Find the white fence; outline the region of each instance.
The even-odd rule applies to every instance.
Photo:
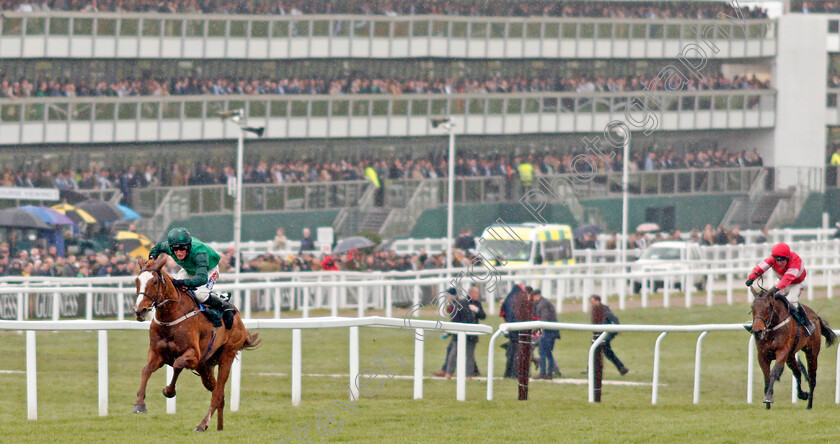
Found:
[[[591,344],[588,355],[588,398],[590,403],[595,402],[594,389],[594,362],[596,349],[602,344],[609,332],[647,332],[660,333],[654,345],[651,403],[655,405],[658,401],[660,354],[661,343],[668,333],[676,332],[687,333],[700,333],[696,343],[693,394],[693,403],[698,405],[700,398],[700,383],[702,356],[702,341],[710,331],[744,331],[742,324],[663,325],[596,325],[533,321],[517,323],[503,323],[491,337],[488,347],[488,362],[487,401],[493,401],[495,343],[499,336],[505,332],[540,329],[578,331],[600,331],[604,332]],[[754,336],[749,335],[747,371],[746,403],[753,403],[753,392],[756,345]],[[837,347],[835,394],[835,403],[840,405],[840,347]],[[795,377],[791,374],[792,388],[792,404],[797,402],[797,387]],[[834,330],[836,335],[840,330]]]
[[[697,291],[705,291],[705,304],[714,304],[714,292],[726,292],[726,303],[733,304],[735,292],[744,288],[743,281],[758,261],[769,255],[770,243],[751,245],[706,247],[704,255],[711,258],[641,266],[635,263],[591,262],[562,266],[539,266],[520,268],[487,265],[453,270],[453,276],[462,287],[474,283],[480,286],[489,314],[495,314],[497,302],[503,298],[512,284],[522,282],[542,289],[544,295],[556,302],[557,312],[563,312],[566,301],[582,302],[583,311],[588,311],[588,295],[596,293],[605,298],[618,298],[618,309],[624,309],[635,282],[640,287],[641,305],[647,307],[652,296],[661,287],[662,304],[668,308],[678,286],[683,293],[685,307],[691,306]],[[402,308],[417,306],[431,299],[451,284],[444,268],[404,272],[335,272],[247,273],[237,276],[224,274],[217,287],[221,291],[233,291],[235,303],[241,308],[245,319],[251,319],[253,312],[273,312],[274,319],[280,319],[283,309],[300,311],[303,317],[309,317],[314,309],[330,310],[330,316],[338,316],[340,310],[355,309],[360,318],[370,309],[383,310],[386,317],[400,316]],[[0,280],[0,318],[22,320],[36,318],[62,319],[83,317],[88,320],[107,318],[125,319],[126,310],[130,313],[136,294],[134,277],[76,278],[58,278],[3,276]],[[829,298],[833,297],[835,278],[840,269],[840,239],[822,241],[794,241],[789,244],[803,259],[808,273],[806,299],[813,300],[815,287],[825,287]],[[698,290],[687,282],[702,280],[705,288]],[[772,285],[772,273],[767,273],[766,287]]]
[[[356,398],[360,394],[356,379],[359,374],[359,342],[358,329],[362,326],[413,329],[415,346],[414,369],[414,399],[423,399],[423,385],[424,335],[426,330],[443,331],[458,334],[456,399],[463,402],[466,398],[466,333],[482,335],[492,333],[491,326],[422,320],[411,320],[376,317],[359,318],[321,318],[278,320],[245,320],[246,329],[292,329],[292,341],[291,401],[295,406],[300,404],[302,389],[302,358],[301,329],[349,328],[349,388]],[[37,420],[37,390],[36,331],[98,331],[98,364],[99,416],[108,416],[108,330],[148,330],[150,322],[118,321],[0,321],[0,330],[15,330],[26,331],[26,367],[28,419]],[[241,351],[234,362],[231,374],[230,410],[239,411],[241,392],[241,374],[242,356]],[[167,400],[167,413],[175,414],[175,397]],[[167,381],[171,381],[172,368],[167,365]]]
[[[710,331],[739,331],[743,328],[741,324],[667,325],[605,325],[535,322],[501,324],[494,334],[491,326],[420,320],[374,317],[359,318],[321,318],[286,320],[249,320],[244,322],[247,329],[292,329],[292,343],[291,401],[294,406],[300,405],[302,390],[302,360],[301,329],[349,328],[349,390],[358,398],[359,352],[358,328],[362,326],[414,329],[415,354],[414,359],[414,399],[423,399],[424,337],[427,330],[458,333],[456,395],[458,402],[466,400],[466,334],[492,334],[488,347],[487,400],[493,400],[496,339],[504,332],[537,329],[580,331],[604,331],[589,349],[588,357],[589,401],[594,403],[594,353],[609,332],[653,332],[660,333],[655,343],[652,382],[651,404],[656,404],[658,400],[660,358],[660,346],[666,335],[673,332],[700,333],[696,345],[693,402],[699,404],[702,345],[702,341]],[[109,411],[108,378],[108,330],[148,330],[149,322],[113,321],[0,321],[0,330],[26,330],[26,357],[27,411],[29,420],[37,420],[37,374],[36,331],[98,331],[98,358],[99,416],[107,416]],[[242,353],[234,362],[231,377],[230,411],[239,411],[241,396]],[[753,403],[753,390],[755,354],[755,339],[750,334],[747,370],[747,403]],[[840,349],[839,347],[836,368],[835,403],[840,404]],[[167,400],[167,413],[174,414],[176,403],[175,397]],[[792,375],[792,403],[797,401],[795,380]],[[167,365],[167,381],[171,381],[172,368]],[[380,358],[389,347],[379,352]]]

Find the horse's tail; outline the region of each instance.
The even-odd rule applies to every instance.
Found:
[[[821,328],[821,333],[825,338],[826,342],[826,346],[829,347],[835,343],[837,336],[831,328],[826,320],[818,316]]]
[[[244,350],[251,350],[257,348],[261,344],[262,340],[257,333],[246,332],[247,337],[241,349]]]

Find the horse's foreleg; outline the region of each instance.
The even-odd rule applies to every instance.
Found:
[[[151,374],[161,367],[163,364],[163,358],[150,349],[149,351],[148,360],[141,373],[141,382],[140,387],[137,393],[137,398],[133,408],[133,413],[146,413],[145,397],[146,395],[146,387]]]
[[[197,370],[202,380],[203,385],[208,391],[212,392],[215,387],[216,381],[214,373],[214,368],[206,365]]]
[[[189,349],[174,361],[172,366],[174,371],[172,379],[168,386],[164,387],[163,391],[163,395],[168,398],[176,397],[176,383],[180,374],[184,368],[195,368],[198,362],[198,358],[194,349]]]
[[[758,358],[760,367],[764,376],[764,393],[767,393],[771,383],[770,378],[770,362],[764,354],[760,353]]]
[[[775,359],[776,363],[770,373],[769,387],[767,388],[763,402],[768,403],[768,404],[773,402],[774,384],[777,379],[783,370],[789,350],[781,350],[776,352]]]
[[[174,370],[172,379],[169,385],[165,386],[162,391],[163,395],[167,398],[172,398],[176,396],[176,390],[175,386],[178,378],[183,369],[184,368],[173,367],[173,371]]]
[[[796,358],[796,354],[792,353],[788,355],[787,362],[788,367],[791,369],[796,380],[797,386],[797,395],[800,400],[808,400],[808,393],[802,390],[801,381],[801,371],[800,366]]]

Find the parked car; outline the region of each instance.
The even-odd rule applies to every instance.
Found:
[[[644,250],[632,267],[633,272],[649,273],[654,272],[676,272],[684,270],[695,270],[700,268],[699,262],[701,258],[700,248],[697,243],[681,241],[664,241],[653,244]],[[674,287],[681,290],[686,288],[686,280],[690,279],[692,284],[699,290],[704,290],[706,283],[706,275],[698,275],[684,276],[671,282]],[[664,287],[664,278],[652,279],[653,292]],[[641,293],[642,281],[633,280],[633,289],[635,293]]]

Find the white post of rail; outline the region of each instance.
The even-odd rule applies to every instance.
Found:
[[[166,410],[167,414],[176,414],[176,398],[175,397],[171,398],[166,398]],[[174,376],[174,369],[170,366],[166,364],[166,381],[168,386],[171,382]]]
[[[301,287],[302,307],[302,318],[309,318],[310,294],[310,287]]]
[[[495,308],[495,296],[496,286],[494,283],[489,290],[485,285],[485,290],[487,297],[487,314],[492,315],[496,315]]]
[[[17,293],[17,312],[16,319],[23,322],[26,311],[24,306],[25,298],[23,293]]]
[[[833,296],[832,285],[833,285],[832,280],[832,272],[829,268],[827,271],[826,269],[826,282],[827,298],[832,300]]]
[[[393,312],[392,301],[393,296],[392,295],[393,289],[393,285],[387,285],[385,291],[385,316],[389,318],[392,317]]]
[[[660,351],[662,339],[667,335],[667,332],[662,332],[657,339],[655,345],[654,357],[653,370],[653,379],[652,396],[651,403],[655,405],[657,403],[658,397],[659,372],[660,364]]]
[[[600,336],[593,342],[589,350],[588,359],[588,384],[589,402],[591,403],[595,402],[594,386],[595,384],[594,370],[595,354],[597,349],[604,341],[610,332],[602,332]],[[490,376],[488,372],[488,377]]]
[[[252,296],[253,290],[249,289],[244,291],[244,303],[243,301],[244,308],[244,319],[251,319],[251,306]]]
[[[239,411],[240,407],[241,389],[242,359],[242,352],[240,349],[237,353],[231,368],[231,402],[230,411]]]
[[[349,370],[350,390],[356,400],[359,396],[359,388],[356,381],[359,373],[359,326],[349,327]]]
[[[108,377],[108,334],[107,330],[100,330],[98,333],[98,384],[99,388],[98,392],[99,410],[99,416],[108,416],[108,400],[109,396],[108,389],[109,384]]]
[[[419,284],[414,284],[413,286],[412,307],[419,307],[420,301],[420,288]],[[419,310],[414,310],[412,314],[413,317],[419,317]]]
[[[689,309],[692,305],[693,289],[694,274],[687,274],[683,282],[684,282],[683,286],[684,286],[683,290],[685,294],[685,307]]]
[[[125,293],[120,292],[116,295],[117,301],[117,319],[121,321],[125,319]],[[118,288],[121,289],[123,288],[122,282],[118,282]]]
[[[835,404],[840,404],[840,347],[837,347],[836,368],[836,376],[835,397]]]
[[[336,317],[340,314],[338,309],[339,305],[338,300],[338,288],[334,286],[330,290],[331,298],[331,316]],[[332,276],[332,281],[334,282],[338,280],[337,276]]]
[[[456,397],[458,401],[465,401],[466,397],[466,377],[467,345],[467,338],[466,333],[460,331],[457,335],[457,352],[456,369],[457,373],[456,380]]]
[[[89,290],[85,295],[85,320],[93,320],[93,293]],[[88,288],[92,288],[92,284],[88,284]]]
[[[301,397],[301,375],[302,371],[301,346],[301,329],[293,329],[292,332],[292,387],[291,394],[293,407],[300,405]]]
[[[733,274],[731,271],[726,274],[726,299],[728,305],[733,305],[734,301],[733,288],[734,285],[733,280]],[[727,245],[726,248],[726,263],[730,268],[733,261],[733,249],[731,245]]]
[[[695,363],[694,392],[693,403],[698,405],[700,396],[700,374],[701,370],[702,350],[702,342],[708,332],[704,330],[698,338],[696,345]]]
[[[748,343],[748,355],[747,372],[748,370],[747,379],[747,403],[749,404],[753,403],[753,395],[754,373],[754,367],[756,348],[756,340],[754,335],[750,335],[750,339]]]
[[[26,370],[27,392],[27,408],[29,420],[37,420],[37,374],[36,351],[36,332],[29,329],[26,333]]]
[[[274,302],[275,306],[274,319],[281,319],[281,296],[282,290],[280,287],[276,287],[274,293]]]
[[[707,276],[706,285],[706,300],[707,306],[712,306],[714,302],[713,299],[713,292],[712,288],[713,284],[713,274],[709,273]]]
[[[424,354],[425,333],[424,329],[415,329],[415,337],[414,372],[414,390],[413,399],[423,399]]]
[[[52,321],[59,321],[60,311],[61,293],[53,293],[52,304]]]
[[[641,279],[641,302],[642,308],[647,308],[648,302],[648,285],[650,281],[646,276]]]
[[[493,397],[494,366],[495,348],[495,343],[497,338],[502,334],[502,330],[498,329],[495,333],[492,334],[489,341],[488,350],[487,379],[487,395],[486,397],[488,401],[492,401]]]
[[[667,274],[664,278],[663,287],[664,287],[663,292],[663,308],[669,308],[670,306],[671,276]]]
[[[357,298],[358,305],[357,310],[358,316],[359,318],[364,317],[366,300],[366,287],[362,285],[358,287]]]

